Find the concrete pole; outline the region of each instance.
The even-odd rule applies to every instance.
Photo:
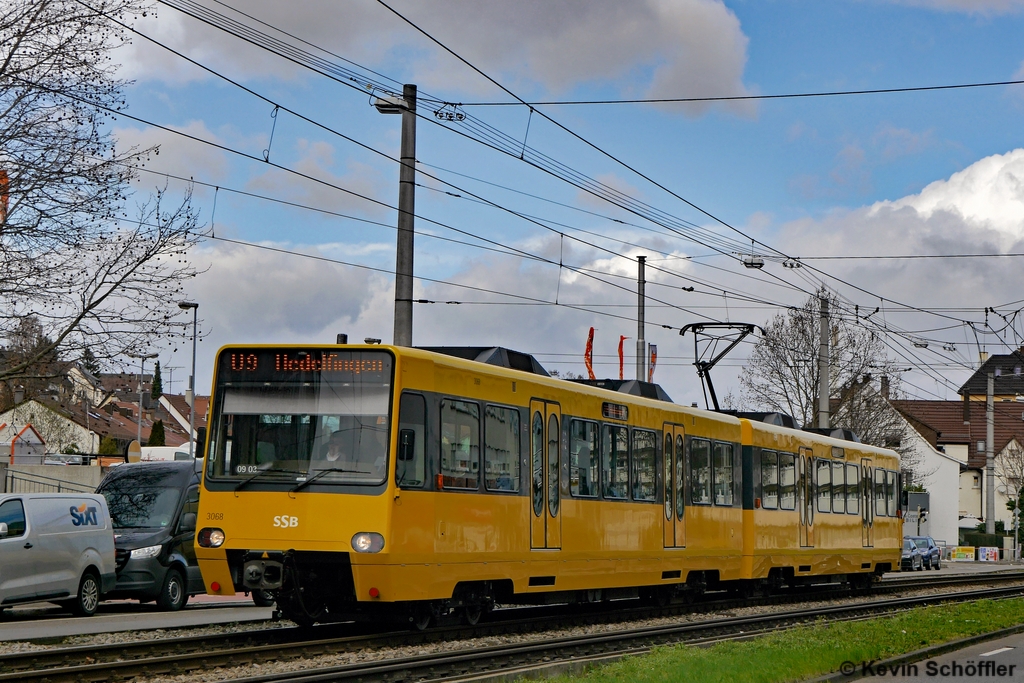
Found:
[[[819,388],[818,427],[824,429],[829,428],[829,305],[828,298],[823,295],[820,299],[820,319],[819,366]]]
[[[401,165],[400,173],[395,300],[394,345],[399,346],[412,346],[413,310],[413,265],[414,243],[416,119],[417,87],[407,83],[403,88],[404,106],[402,112]]]
[[[636,380],[645,382],[647,378],[646,367],[645,317],[645,266],[646,256],[638,256],[638,328],[636,366]]]
[[[995,487],[994,454],[994,374],[990,370],[987,379],[986,412],[987,429],[986,438],[986,510],[985,514],[986,528],[986,533],[991,534],[995,533]]]

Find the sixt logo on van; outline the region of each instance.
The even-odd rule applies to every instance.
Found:
[[[73,526],[92,525],[98,525],[97,510],[95,507],[88,507],[86,502],[77,507],[73,506],[69,508],[72,519]]]

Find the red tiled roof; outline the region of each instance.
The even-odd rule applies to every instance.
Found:
[[[986,402],[970,401],[969,422],[964,422],[964,401],[940,401],[906,400],[890,402],[894,407],[912,423],[916,430],[934,446],[946,444],[969,445],[968,467],[985,467],[985,453],[977,448],[977,443],[987,439]],[[1013,401],[995,401],[994,406],[994,449],[997,454],[1014,438],[1024,444],[1024,404]]]

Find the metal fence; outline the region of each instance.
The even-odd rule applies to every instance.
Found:
[[[5,491],[9,493],[33,493],[56,492],[83,493],[92,493],[95,489],[82,484],[65,481],[57,478],[9,470],[8,468],[5,479]]]

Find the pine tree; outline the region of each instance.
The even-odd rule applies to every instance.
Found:
[[[82,368],[91,374],[95,377],[99,376],[102,369],[91,348],[85,348],[81,362]]]
[[[156,420],[152,426],[149,438],[146,445],[149,446],[165,446],[165,430],[163,420]]]
[[[151,398],[156,399],[160,398],[162,395],[162,383],[160,362],[157,359],[153,376],[151,392]]]

